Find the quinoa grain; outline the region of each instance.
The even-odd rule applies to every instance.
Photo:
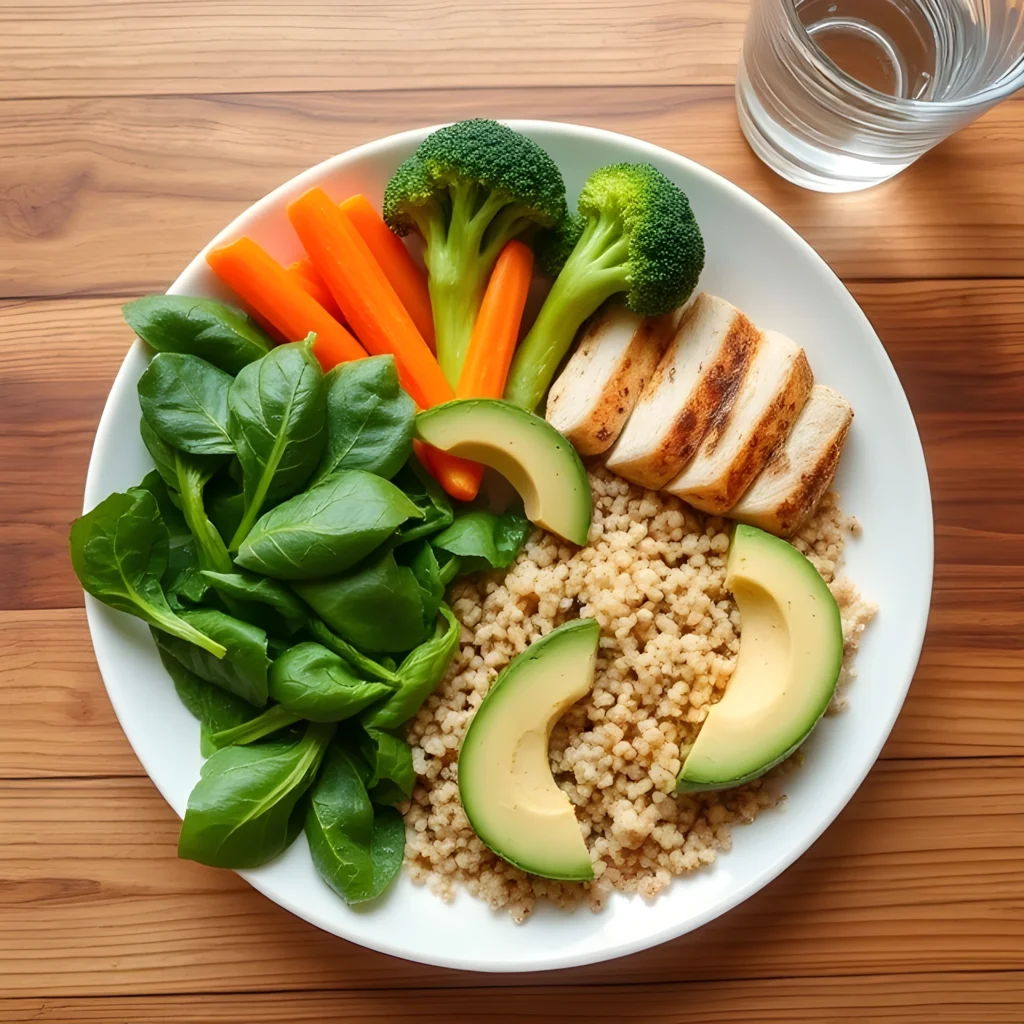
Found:
[[[444,682],[419,711],[407,731],[418,781],[406,814],[406,864],[412,878],[451,901],[458,885],[522,922],[541,898],[566,907],[585,902],[594,910],[602,909],[614,889],[654,899],[676,876],[706,866],[731,845],[731,825],[748,822],[778,799],[763,779],[720,793],[673,795],[674,779],[710,707],[723,695],[739,650],[739,614],[724,585],[731,524],[697,512],[671,496],[640,489],[599,468],[590,473],[595,512],[587,546],[576,551],[546,533],[535,532],[503,579],[494,573],[454,584],[448,598],[462,626],[460,649]],[[500,670],[534,641],[575,616],[596,618],[602,627],[593,691],[565,714],[553,731],[549,751],[552,773],[573,804],[593,860],[595,880],[587,884],[554,882],[529,875],[499,859],[476,837],[459,803],[456,753],[472,717]],[[858,525],[842,515],[831,492],[791,542],[813,562],[836,596],[842,615],[847,664],[873,611],[848,580],[835,578],[846,535]],[[846,666],[830,711],[840,710],[850,671]]]

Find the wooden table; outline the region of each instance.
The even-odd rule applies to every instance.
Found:
[[[550,0],[529,4],[507,0],[310,0],[284,5],[256,0],[3,0],[0,4],[0,876],[0,1020],[63,1022],[482,1022],[641,1020],[664,1022],[924,1021],[963,1024],[1024,1021],[1024,197],[1024,99],[1008,101],[885,186],[843,198],[804,192],[774,177],[748,152],[737,127],[731,87],[747,4],[738,0]],[[202,244],[251,202],[304,167],[358,143],[413,126],[478,115],[577,121],[635,135],[695,158],[746,188],[797,228],[843,277],[878,329],[910,397],[925,442],[935,499],[937,568],[930,632],[910,698],[878,765],[840,819],[798,864],[740,908],[696,934],[645,953],[593,968],[515,978],[465,974],[404,963],[327,936],[278,908],[234,876],[175,859],[176,818],[147,779],[116,723],[95,664],[66,542],[68,523],[79,512],[89,447],[111,380],[132,338],[118,314],[125,298],[164,289]]]

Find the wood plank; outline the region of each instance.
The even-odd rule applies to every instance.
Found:
[[[115,775],[139,776],[145,774],[117,722],[97,669],[83,607],[64,610],[36,612],[0,612],[0,778],[53,777]],[[56,757],[54,737],[62,737]]]
[[[52,997],[133,994],[473,986],[480,977],[404,963],[320,933],[249,889],[235,876],[175,859],[175,817],[146,780],[11,781],[0,785],[0,818],[5,824],[0,862],[0,990],[7,996],[47,994]],[[754,978],[960,971],[1015,971],[1024,968],[1024,919],[1012,909],[1024,899],[1024,878],[1018,868],[1024,852],[1024,759],[881,763],[834,826],[799,863],[746,904],[696,934],[611,964],[519,979],[523,984],[660,983]]]
[[[937,555],[939,562],[997,566],[1024,563],[1024,535],[1020,530],[1018,476],[1006,470],[1019,463],[1019,440],[1024,427],[1024,310],[1018,283],[1010,281],[857,282],[853,290],[876,323],[916,408],[932,477],[937,523]],[[78,589],[66,557],[66,529],[79,510],[89,450],[110,383],[131,339],[118,314],[125,297],[0,302],[0,462],[6,467],[0,483],[0,608],[52,608],[79,605]],[[954,340],[969,334],[973,344],[956,350]],[[45,345],[47,359],[34,356]]]
[[[923,1019],[938,1024],[1020,1024],[1021,971],[845,977],[756,979],[742,981],[669,983],[640,989],[633,985],[479,987],[446,991],[442,996],[431,989],[206,995],[200,1003],[188,995],[104,997],[0,999],[0,1016],[11,1024],[30,1021],[42,1024],[111,1024],[319,1024],[328,1021],[344,1021],[348,1024],[388,1024],[414,1019],[419,1024],[486,1021],[490,1024],[547,1024],[551,1021],[642,1021],[651,1024],[678,1024],[683,1006],[688,1024],[734,1024],[739,1020],[784,1024],[850,1021],[852,1014],[877,1024],[919,1024]]]
[[[1024,290],[1018,280],[940,282],[920,279],[916,281],[849,281],[847,286],[867,314],[893,362],[915,413],[970,412],[1018,412],[1024,408]]]
[[[938,572],[929,632],[920,664],[906,704],[882,756],[888,758],[1024,755],[1024,571],[941,565]],[[82,607],[67,609],[0,612],[0,779],[109,775],[143,776],[142,768],[123,735],[107,699],[94,658]],[[60,759],[52,757],[53,736],[73,737],[75,741],[62,746]]]
[[[66,548],[68,524],[80,513],[85,472],[95,430],[108,388],[107,382],[74,381],[7,383],[0,380],[0,463],[6,468],[0,480],[0,591],[0,609],[70,607],[80,603],[79,590],[68,561]],[[1020,515],[1020,477],[1008,470],[1019,463],[1024,414],[1002,413],[941,414],[929,413],[917,416],[930,469],[936,525],[936,558],[939,563],[979,567],[1024,565],[1024,536]],[[1003,586],[997,573],[990,578],[994,591]]]
[[[755,158],[739,133],[731,88],[653,86],[633,88],[502,89],[241,96],[36,100],[0,102],[0,296],[36,296],[75,293],[132,294],[165,289],[192,256],[219,230],[249,204],[302,169],[357,144],[403,129],[468,116],[529,117],[581,122],[637,136],[689,156],[740,184],[799,230],[843,278],[990,277],[1024,276],[1024,195],[1018,187],[1018,142],[1024,129],[1024,97],[1005,102],[891,182],[865,192],[836,197],[809,193],[779,179]]]
[[[582,16],[576,0],[551,0],[543,4],[524,4],[511,0],[442,0],[391,0],[339,3],[311,0],[284,9],[274,4],[223,0],[213,5],[196,0],[140,0],[91,3],[86,0],[36,0],[30,5],[6,3],[0,10],[0,94],[9,97],[135,95],[208,92],[237,93],[255,81],[267,92],[373,89],[390,90],[406,87],[460,89],[521,85],[732,84],[747,12],[743,0],[717,0],[712,17],[702,0],[640,0],[626,6],[614,0],[591,0]]]

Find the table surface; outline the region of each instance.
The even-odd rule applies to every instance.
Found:
[[[737,126],[731,85],[748,4],[734,0],[551,0],[530,4],[499,0],[307,0],[283,6],[258,0],[1,0],[0,34],[0,1020],[131,1022],[435,1022],[641,1019],[663,1022],[921,1021],[975,1024],[1024,1021],[1024,455],[1024,97],[1006,102],[885,186],[843,198],[804,192],[772,176],[747,150]],[[845,812],[801,861],[747,903],[696,934],[611,964],[529,977],[480,976],[403,963],[319,932],[258,895],[236,876],[175,859],[176,819],[144,774],[114,719],[94,661],[78,586],[67,561],[67,527],[80,508],[88,454],[108,388],[132,337],[118,313],[126,298],[164,289],[194,253],[245,206],[300,170],[348,147],[398,130],[472,115],[577,121],[635,135],[700,161],[747,189],[799,230],[844,279],[877,328],[909,395],[924,441],[934,491],[937,565],[929,633],[908,702],[878,764]]]

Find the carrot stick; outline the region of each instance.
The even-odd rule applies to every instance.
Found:
[[[399,237],[394,234],[368,199],[363,194],[356,194],[340,204],[342,210],[351,221],[365,242],[431,351],[435,351],[434,325],[425,271],[416,262]]]
[[[401,384],[421,408],[428,408],[453,399],[453,393],[436,360],[363,239],[347,217],[319,187],[309,190],[289,205],[288,216],[312,262],[328,286],[349,323],[372,355],[392,354],[395,358]],[[430,460],[446,492],[461,500],[476,494],[470,462],[432,450]]]
[[[219,277],[263,318],[270,323],[289,341],[301,341],[311,331],[316,333],[314,351],[325,371],[342,362],[365,357],[367,353],[361,345],[273,259],[250,238],[244,237],[207,254],[207,262]]]
[[[505,245],[493,268],[474,328],[456,389],[456,398],[481,397],[500,398],[504,391],[506,379],[516,345],[533,271],[534,258],[532,250],[521,241],[513,240]]]
[[[530,247],[516,239],[505,245],[493,268],[471,337],[455,393],[457,398],[500,398],[504,391],[506,379],[515,349],[533,272],[534,256]],[[483,478],[484,467],[473,463],[474,498]]]
[[[332,294],[308,258],[304,258],[289,265],[287,271],[306,292],[313,298],[332,316],[342,323],[343,317]]]

